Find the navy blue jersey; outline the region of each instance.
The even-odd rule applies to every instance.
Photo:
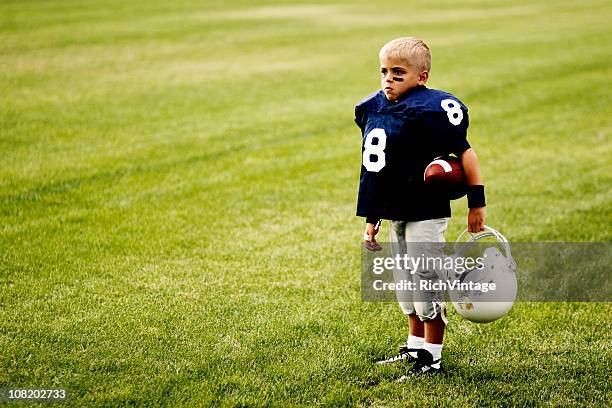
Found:
[[[392,103],[381,91],[369,96],[355,107],[355,121],[362,131],[362,161],[357,209],[357,216],[395,220],[416,221],[450,216],[450,201],[425,187],[423,176],[426,166],[436,157],[452,153],[459,155],[470,147],[466,137],[469,123],[467,107],[453,95],[439,90],[429,89],[424,86],[417,86]]]

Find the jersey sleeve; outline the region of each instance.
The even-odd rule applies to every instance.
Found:
[[[355,108],[355,116],[354,120],[357,125],[361,130],[363,132],[365,125],[366,119],[365,110],[361,105],[357,105]]]
[[[437,140],[436,147],[440,150],[439,154],[446,154],[453,153],[459,156],[466,150],[471,147],[467,139],[467,131],[469,124],[469,115],[466,107],[462,105],[460,108],[457,104],[453,109],[449,109],[449,111],[437,110],[426,112],[423,116],[423,123],[428,132]]]
[[[359,189],[357,203],[357,216],[364,217],[368,219],[380,219],[383,213],[385,200],[383,194],[385,190],[385,171],[379,172],[368,172],[362,162],[361,168]],[[368,97],[355,107],[355,122],[360,129],[362,138],[361,150],[362,156],[365,148],[366,138],[366,130],[369,126],[368,123],[369,117],[367,104],[372,104],[372,97]]]
[[[361,101],[355,106],[355,116],[354,120],[357,125],[361,130],[363,135],[366,124],[368,120],[368,111],[374,109],[375,111],[378,106],[377,98],[382,91],[378,91],[374,93],[369,95]]]

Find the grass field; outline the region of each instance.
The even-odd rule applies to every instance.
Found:
[[[514,241],[612,241],[612,144],[611,140],[612,8],[607,1],[553,2],[450,1],[437,3],[357,2],[284,3],[239,1],[227,2],[2,1],[0,8],[0,388],[66,387],[70,394],[69,406],[508,406],[606,406],[612,403],[612,306],[608,303],[519,303],[506,318],[487,325],[474,325],[451,313],[444,350],[445,376],[394,383],[404,369],[375,367],[371,362],[394,350],[406,337],[406,326],[395,303],[361,303],[359,259],[363,220],[354,217],[360,159],[360,134],[353,122],[353,105],[378,87],[377,49],[391,38],[411,34],[427,40],[434,56],[429,86],[450,91],[470,106],[470,140],[479,155],[488,193],[487,221]],[[453,239],[465,225],[465,199],[453,203],[455,213],[446,238]]]

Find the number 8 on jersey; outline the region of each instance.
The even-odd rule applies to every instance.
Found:
[[[441,106],[446,112],[450,123],[456,126],[460,124],[463,118],[463,113],[460,106],[458,102],[452,99],[445,99],[441,101]]]
[[[368,133],[364,142],[364,149],[362,158],[362,162],[367,171],[374,172],[378,172],[386,165],[384,150],[386,146],[386,141],[387,137],[384,129],[380,128],[375,128]],[[374,139],[377,139],[377,144],[373,144]],[[371,159],[375,158],[375,160]]]

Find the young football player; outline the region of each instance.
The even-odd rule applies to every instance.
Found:
[[[396,38],[383,46],[379,53],[382,90],[370,95],[355,107],[355,121],[362,131],[362,162],[356,215],[367,218],[364,236],[366,249],[377,250],[381,248],[376,239],[381,219],[390,220],[390,238],[395,252],[410,253],[410,243],[441,243],[451,215],[450,202],[445,196],[430,190],[423,182],[424,169],[436,157],[452,153],[461,159],[468,186],[468,229],[472,232],[482,231],[485,219],[485,199],[478,158],[467,140],[468,108],[457,98],[449,93],[426,87],[431,67],[431,56],[428,46],[420,39],[410,37]],[[416,298],[409,292],[396,293],[401,309],[409,321],[409,335],[398,355],[378,362],[384,364],[405,361],[413,363],[406,375],[416,375],[439,372],[446,320],[444,294],[440,292],[427,292]],[[418,270],[414,275],[405,270],[394,270],[394,279],[432,279],[437,276],[435,271]],[[432,250],[436,250],[436,244],[432,244]]]

